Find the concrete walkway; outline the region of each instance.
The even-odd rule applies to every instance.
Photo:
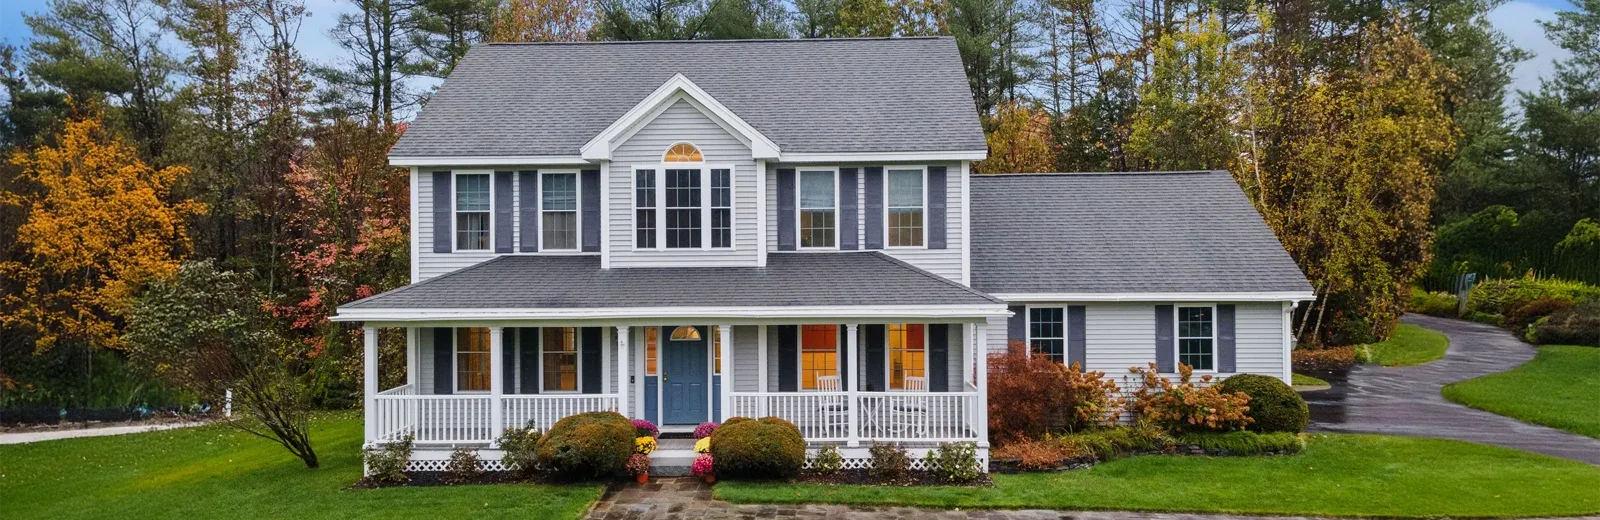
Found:
[[[1314,411],[1310,431],[1377,433],[1454,439],[1520,449],[1600,465],[1600,440],[1465,407],[1445,400],[1439,389],[1449,383],[1508,370],[1533,359],[1536,349],[1497,327],[1467,321],[1408,314],[1401,321],[1442,332],[1449,337],[1450,347],[1442,359],[1422,365],[1406,367],[1359,366],[1351,370],[1346,381],[1333,381],[1333,389],[1302,393]]]
[[[28,443],[71,438],[108,436],[183,428],[211,424],[208,422],[175,422],[169,423],[122,426],[33,431],[23,432],[0,433],[0,445]]]

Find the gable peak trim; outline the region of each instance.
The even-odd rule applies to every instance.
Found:
[[[682,74],[677,73],[589,141],[581,149],[581,157],[586,160],[609,160],[617,140],[626,136],[629,129],[639,123],[651,118],[656,109],[665,103],[671,103],[681,94],[696,103],[713,117],[749,142],[753,157],[757,159],[776,159],[779,155],[779,147],[763,134]]]

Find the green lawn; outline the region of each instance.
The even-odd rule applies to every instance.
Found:
[[[1325,380],[1307,375],[1296,373],[1292,374],[1292,382],[1293,386],[1329,386],[1330,384]]]
[[[1390,339],[1367,346],[1372,352],[1372,360],[1384,366],[1407,366],[1428,363],[1444,356],[1449,344],[1448,339],[1444,334],[1418,326],[1403,323],[1398,325]]]
[[[1513,517],[1578,515],[1600,513],[1600,468],[1578,462],[1497,447],[1455,441],[1391,436],[1353,435],[1317,435],[1309,439],[1306,451],[1294,456],[1250,457],[1146,456],[1124,459],[1077,471],[994,476],[994,488],[947,487],[923,488],[834,485],[796,485],[723,481],[715,487],[715,496],[735,502],[830,503],[976,508],[1040,508],[1078,510],[1121,510],[1329,516],[1437,517]]]
[[[362,433],[360,419],[346,412],[316,421],[313,437],[323,467],[311,471],[279,446],[222,426],[0,446],[0,516],[9,519],[44,518],[102,518],[122,520],[149,518],[211,519],[272,518],[310,519],[315,518],[577,518],[601,495],[602,486],[497,485],[366,490],[348,489],[361,475],[358,450]]]
[[[1453,383],[1444,387],[1442,393],[1447,399],[1468,406],[1530,422],[1561,429],[1600,439],[1600,348],[1580,346],[1540,346],[1535,358],[1527,363],[1508,371]]]

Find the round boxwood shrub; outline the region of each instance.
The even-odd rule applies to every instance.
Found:
[[[799,429],[790,422],[774,417],[767,417],[757,420],[735,418],[727,421],[712,434],[711,449],[716,475],[732,478],[767,479],[792,477],[797,474],[805,462],[805,441]]]
[[[1260,432],[1302,432],[1309,421],[1309,411],[1306,403],[1293,389],[1278,378],[1255,374],[1240,374],[1228,378],[1219,384],[1219,389],[1225,392],[1242,392],[1250,396],[1248,416],[1255,420],[1247,429]]]
[[[566,417],[556,422],[536,444],[536,458],[540,465],[558,475],[570,478],[608,478],[623,472],[629,457],[634,451],[634,427],[630,421],[618,413],[608,411],[583,413]]]

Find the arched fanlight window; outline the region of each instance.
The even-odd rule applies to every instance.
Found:
[[[676,143],[670,147],[665,154],[664,158],[664,162],[703,162],[703,156],[700,150],[690,143]]]
[[[696,327],[690,326],[680,326],[673,330],[670,336],[671,340],[678,341],[692,341],[701,339],[700,333]]]

